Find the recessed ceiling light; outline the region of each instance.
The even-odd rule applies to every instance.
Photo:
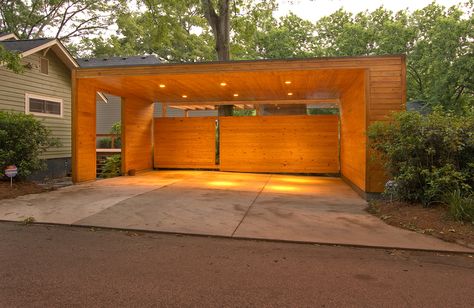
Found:
[[[189,96],[185,95],[182,95],[182,98],[187,98]]]
[[[286,95],[291,96],[294,94],[291,92],[290,92]]]
[[[289,81],[285,81],[285,84],[291,84],[293,82]]]
[[[235,97],[238,97],[240,95],[236,93],[232,95]]]
[[[220,85],[222,86],[226,86],[228,84],[224,82],[221,82]]]
[[[160,88],[164,88],[167,87],[163,84],[160,84],[159,86]]]

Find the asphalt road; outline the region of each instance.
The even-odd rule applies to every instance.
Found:
[[[13,223],[0,223],[0,307],[42,307],[87,306],[116,307],[120,306],[243,307],[253,306],[330,307],[352,306],[435,307],[471,307],[474,300],[474,257],[467,255],[450,255],[426,252],[385,250],[283,243],[117,231],[40,225],[23,226]]]

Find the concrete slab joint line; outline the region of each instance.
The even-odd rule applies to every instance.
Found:
[[[430,236],[390,226],[365,211],[367,204],[353,189],[337,177],[325,177],[276,174],[260,174],[227,172],[170,170],[172,171],[153,171],[133,176],[108,179],[77,185],[39,194],[26,195],[13,199],[0,200],[0,221],[11,221],[20,222],[32,216],[37,223],[57,224],[184,234],[278,241],[403,249],[474,253],[473,249],[446,242]]]
[[[255,197],[250,205],[247,209],[245,213],[239,223],[236,227],[231,236],[233,238],[237,230],[240,226],[246,217],[249,212],[251,208],[259,197],[272,177],[272,175],[271,174],[265,183]]]

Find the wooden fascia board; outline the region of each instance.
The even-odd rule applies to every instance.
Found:
[[[19,40],[19,39],[16,35],[12,33],[7,33],[9,34],[1,35],[0,37],[0,41],[11,40],[9,39]]]

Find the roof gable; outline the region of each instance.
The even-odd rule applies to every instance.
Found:
[[[41,39],[19,40],[8,40],[0,41],[0,46],[2,46],[7,50],[11,52],[19,53],[21,57],[25,57],[37,52],[47,49],[51,49],[61,60],[69,69],[77,68],[78,64],[59,40],[51,38],[39,38]]]
[[[11,52],[16,52],[23,53],[32,49],[36,48],[54,40],[55,39],[51,39],[43,38],[42,39],[22,40],[12,40],[0,41],[0,45],[4,47],[7,50]]]
[[[0,41],[9,40],[18,40],[18,37],[16,35],[12,33],[0,32]]]

